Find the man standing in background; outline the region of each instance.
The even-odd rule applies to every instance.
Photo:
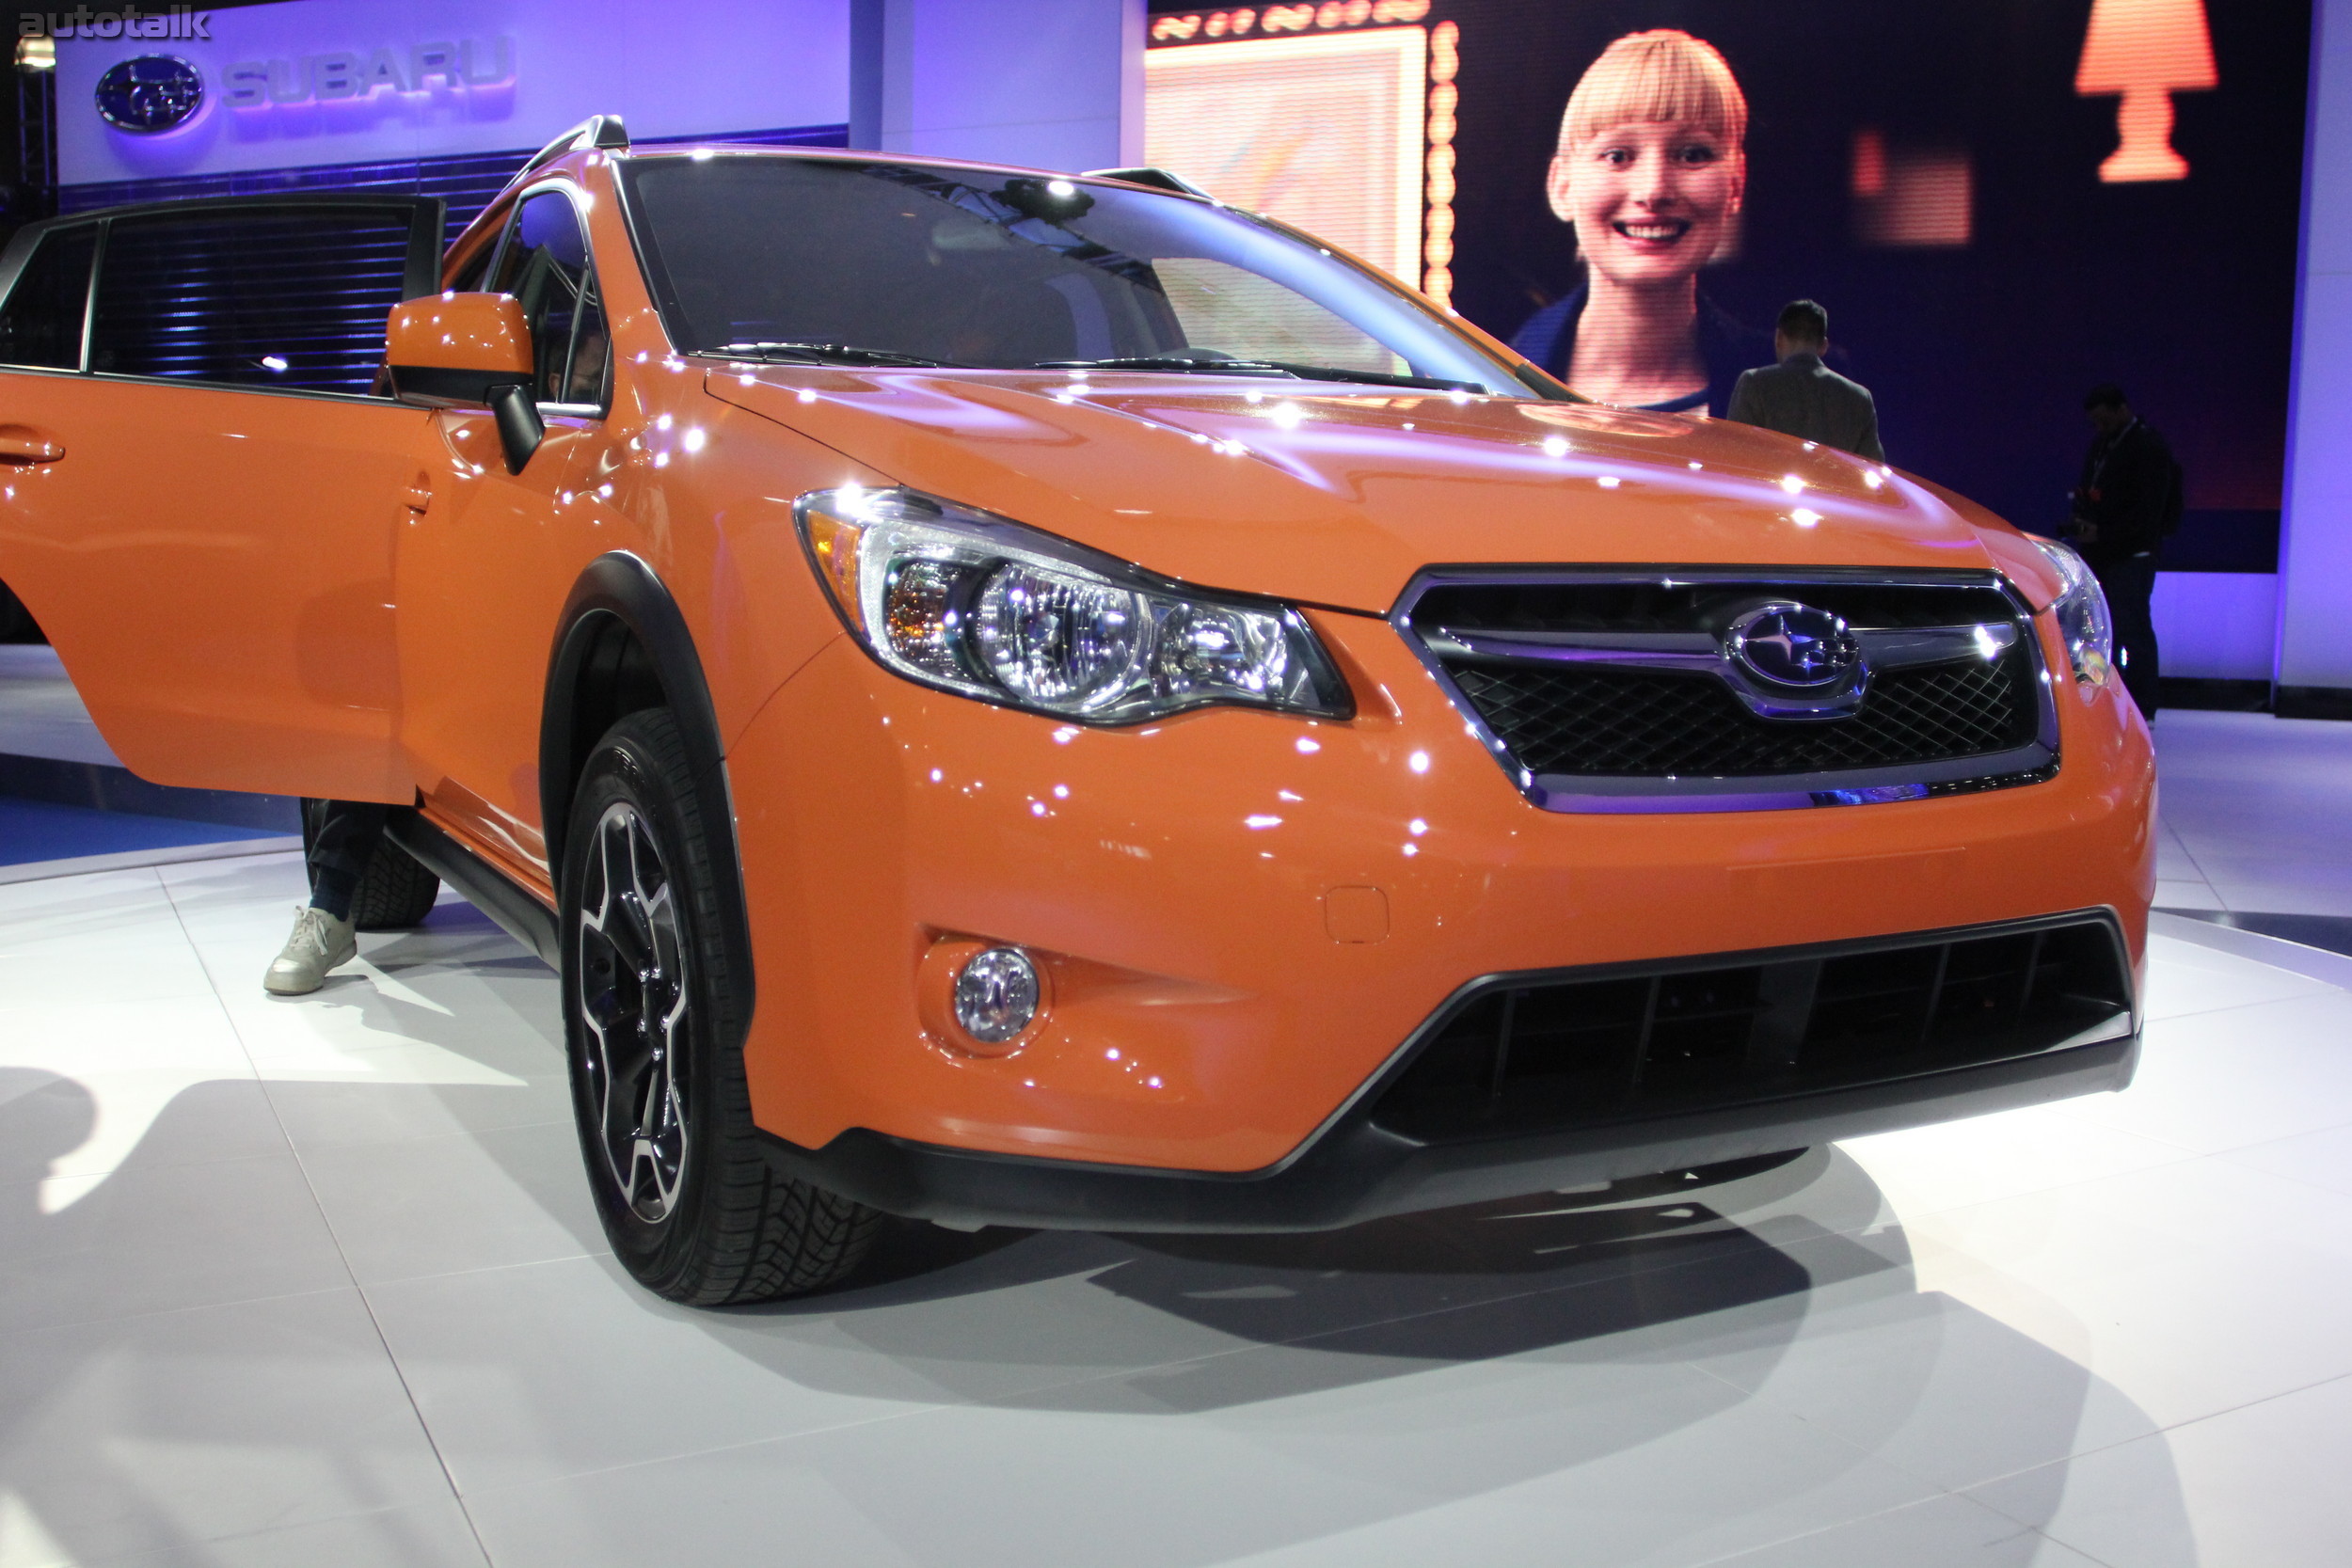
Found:
[[[2159,657],[2151,604],[2161,541],[2177,527],[2183,506],[2181,471],[2165,438],[2136,416],[2120,387],[2107,383],[2090,390],[2083,404],[2096,433],[2085,459],[2081,481],[2074,495],[2073,540],[2097,577],[2107,600],[2125,686],[2147,719],[2156,717],[2159,690]]]
[[[1773,338],[1777,365],[1742,372],[1730,399],[1727,418],[1834,447],[1874,462],[1883,462],[1873,397],[1867,388],[1828,369],[1821,360],[1828,345],[1826,309],[1807,298],[1786,305],[1778,318]]]

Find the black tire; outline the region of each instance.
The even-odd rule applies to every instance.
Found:
[[[561,927],[566,1044],[582,1153],[601,1221],[618,1259],[647,1290],[688,1306],[720,1306],[799,1295],[838,1282],[855,1269],[879,1231],[880,1212],[787,1176],[766,1156],[754,1124],[739,1048],[747,1018],[715,895],[711,848],[679,729],[668,709],[647,709],[627,716],[602,737],[583,769],[564,840]]]
[[[421,924],[436,904],[440,887],[439,879],[388,837],[379,842],[354,894],[351,916],[358,931],[380,931],[410,928]],[[301,814],[306,858],[315,839],[326,802],[305,798]]]

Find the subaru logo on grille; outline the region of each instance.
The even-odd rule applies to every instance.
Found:
[[[1860,644],[1841,619],[1827,611],[1800,604],[1778,603],[1757,607],[1735,622],[1724,638],[1725,651],[1733,662],[1763,681],[1781,687],[1818,688],[1834,684],[1853,673],[1861,658]]]
[[[153,134],[170,130],[187,122],[202,105],[204,91],[202,78],[191,62],[171,55],[145,55],[120,61],[108,68],[100,77],[94,93],[99,113],[112,126],[134,133]]]

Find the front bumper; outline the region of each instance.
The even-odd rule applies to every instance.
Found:
[[[1700,1166],[2128,1086],[2137,1064],[2140,1038],[2135,1035],[2039,1055],[1906,1080],[1658,1120],[1435,1147],[1414,1143],[1353,1113],[1295,1159],[1268,1171],[1235,1174],[1175,1171],[1015,1156],[930,1145],[853,1128],[814,1151],[769,1135],[771,1156],[787,1173],[892,1213],[965,1227],[994,1224],[1040,1228],[1187,1232],[1288,1232],[1334,1228],[1384,1217]]]
[[[1359,718],[1338,724],[1223,708],[1117,730],[1086,729],[912,687],[840,640],[812,659],[745,729],[728,758],[754,939],[759,999],[744,1053],[755,1119],[786,1158],[824,1184],[898,1212],[1019,1223],[1280,1228],[1714,1160],[2119,1085],[2131,1069],[2129,1039],[1920,1079],[1550,1135],[1432,1148],[1346,1117],[1423,1023],[1478,977],[1873,939],[2082,911],[2113,911],[2128,964],[2138,964],[2153,879],[2153,767],[2145,729],[2118,691],[2059,690],[2063,767],[2050,783],[1947,799],[1806,811],[1670,816],[1562,816],[1528,803],[1386,621],[1315,613],[1359,701]],[[1016,942],[1043,957],[1052,976],[1052,1026],[1012,1055],[968,1053],[927,1032],[915,998],[925,952],[948,937]]]

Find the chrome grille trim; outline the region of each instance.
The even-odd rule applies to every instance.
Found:
[[[1423,569],[1407,587],[1388,617],[1477,737],[1531,802],[1551,812],[1605,814],[1757,811],[1877,803],[2045,782],[2058,770],[2058,722],[2053,684],[2029,608],[2011,583],[1993,571],[1639,565],[1589,568],[1443,566]],[[1979,657],[2001,658],[2021,645],[2034,687],[2035,737],[2007,750],[1893,765],[1794,773],[1624,776],[1537,773],[1525,767],[1447,668],[1445,658],[1470,657],[1525,666],[1635,670],[1713,678],[1759,719],[1794,724],[1830,722],[1862,709],[1870,675]],[[1707,632],[1465,628],[1416,624],[1416,610],[1430,593],[1440,588],[1613,586],[1678,589],[1713,584],[1800,596],[1808,589],[1990,590],[2010,607],[2008,619],[1950,626],[1852,628],[1864,647],[1865,683],[1829,702],[1766,689],[1731,663],[1718,637]]]

